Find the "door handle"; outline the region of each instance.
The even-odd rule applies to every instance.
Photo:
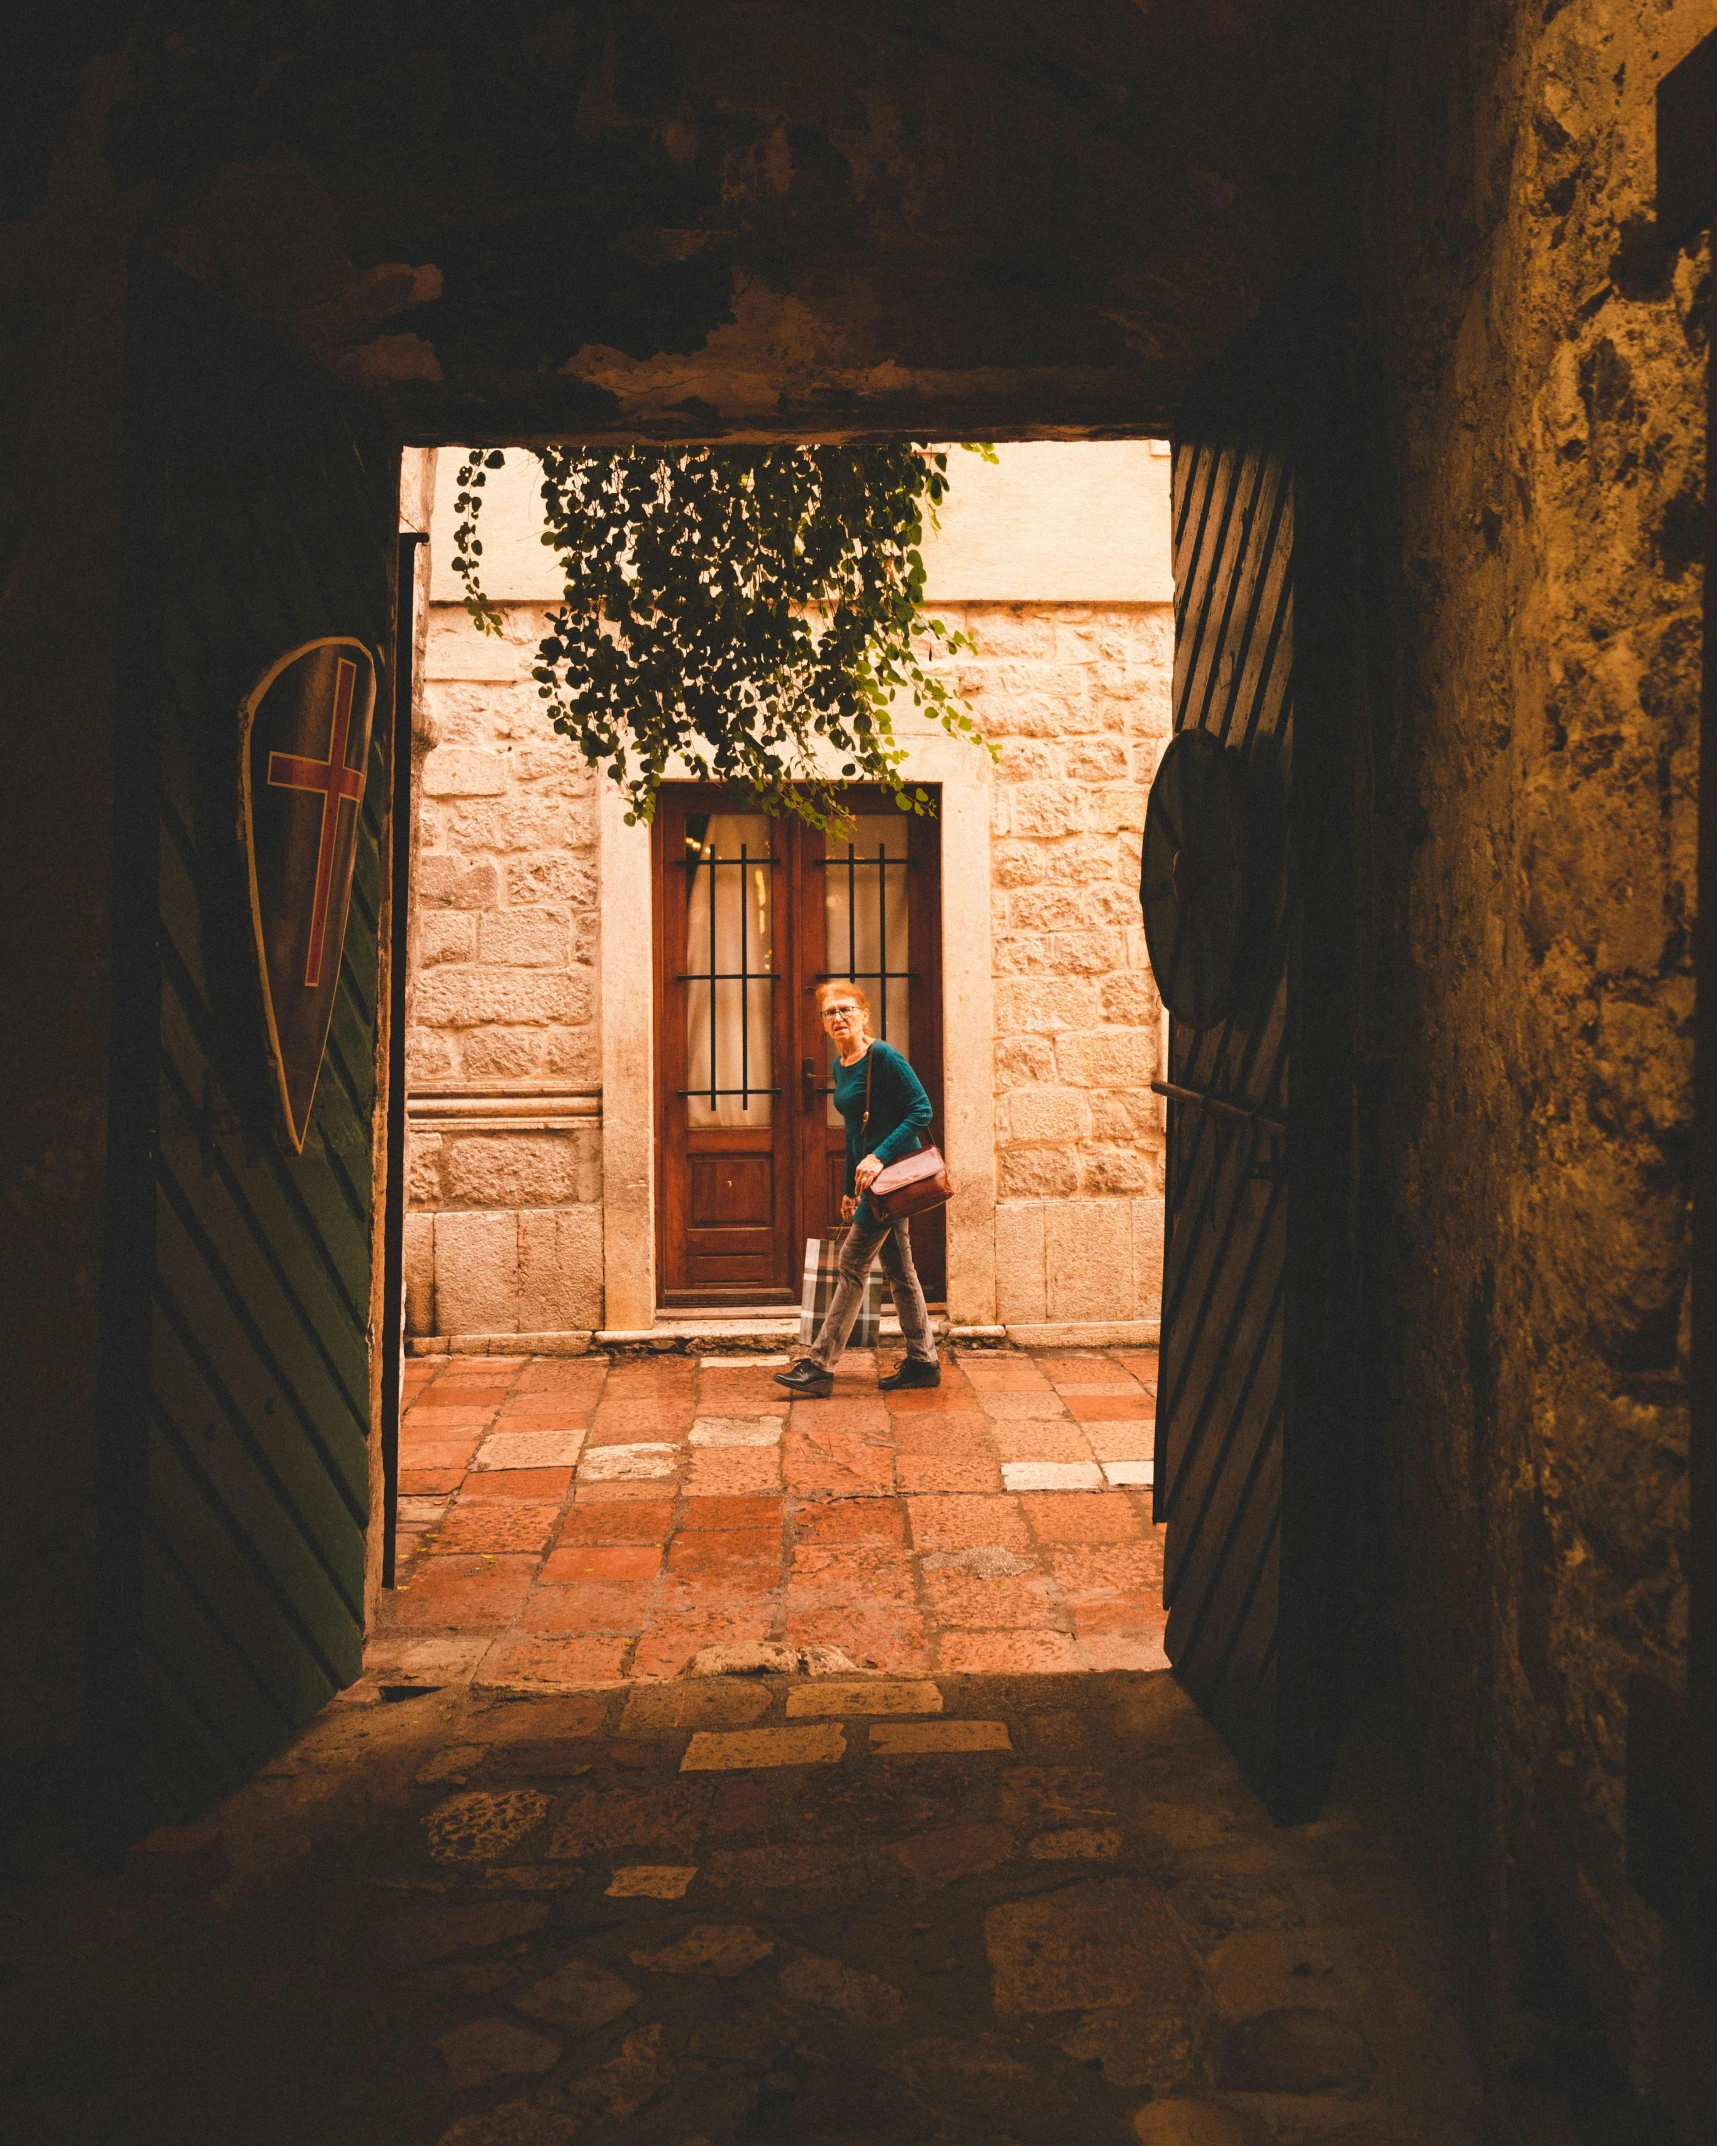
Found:
[[[803,1111],[808,1115],[815,1112],[816,1087],[815,1075],[816,1068],[814,1059],[808,1055],[802,1060],[801,1077],[801,1094]]]

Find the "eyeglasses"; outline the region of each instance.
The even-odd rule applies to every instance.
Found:
[[[855,1003],[842,1002],[824,1005],[822,1018],[826,1021],[844,1015],[857,1015],[860,1010]]]

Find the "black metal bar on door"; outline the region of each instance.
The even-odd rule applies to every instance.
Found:
[[[897,980],[910,980],[918,973],[911,971],[891,972],[887,960],[887,874],[890,869],[908,871],[914,863],[910,857],[889,860],[885,842],[880,842],[875,857],[858,857],[855,844],[848,842],[846,858],[824,856],[810,860],[815,868],[827,869],[831,863],[844,868],[847,876],[849,962],[846,971],[819,972],[817,982],[843,977],[848,981],[879,980],[881,994],[878,1034],[884,1041],[888,1036],[888,983]],[[862,971],[857,968],[856,939],[857,899],[857,870],[865,868],[877,868],[879,971]]]
[[[709,985],[709,1082],[677,1093],[703,1097],[713,1111],[719,1097],[740,1096],[743,1110],[749,1111],[750,1097],[778,1094],[780,1089],[753,1085],[749,1078],[749,993],[752,982],[775,983],[776,977],[767,967],[754,973],[749,966],[748,874],[776,868],[780,860],[771,854],[754,859],[743,841],[736,858],[696,852],[686,860],[690,888],[694,890],[699,866],[709,866],[709,968],[703,972],[680,972],[674,981]],[[717,985],[735,980],[741,984],[741,1085],[736,1088],[719,1086],[719,1029]],[[718,867],[735,867],[740,873],[738,896],[740,907],[740,969],[731,972],[718,968]],[[695,897],[688,891],[688,905]]]

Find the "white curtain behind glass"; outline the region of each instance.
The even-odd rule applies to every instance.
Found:
[[[756,1091],[773,1087],[772,1039],[775,885],[770,863],[770,822],[762,815],[713,815],[689,820],[687,846],[688,890],[686,959],[687,1047],[688,1124],[692,1129],[766,1127],[772,1123],[774,1097]]]
[[[909,960],[907,831],[899,814],[856,817],[848,826],[849,840],[828,836],[825,872],[825,969],[836,977],[854,977],[871,999],[873,1031],[910,1058],[910,1005]],[[831,1097],[828,1104],[828,1123],[842,1122]],[[886,965],[890,978],[885,985],[881,973]]]

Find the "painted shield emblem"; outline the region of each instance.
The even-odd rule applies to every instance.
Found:
[[[272,664],[243,704],[242,822],[266,1024],[289,1139],[296,1151],[303,1147],[337,993],[377,682],[376,659],[360,641],[332,637],[305,645]]]

